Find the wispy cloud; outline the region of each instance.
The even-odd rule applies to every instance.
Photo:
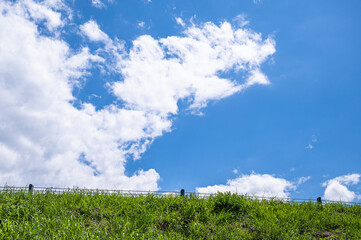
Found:
[[[100,9],[102,9],[107,7],[107,3],[112,3],[115,1],[113,0],[91,0],[91,3],[93,7]]]
[[[144,21],[140,21],[140,23],[139,21],[137,26],[140,28],[144,28],[145,26],[145,22]]]
[[[247,21],[247,16],[244,14],[240,14],[236,16],[233,20],[233,22],[234,22],[241,27],[247,26],[249,23],[248,19]]]
[[[105,5],[101,0],[100,0],[91,0],[92,6],[100,9],[106,6]]]
[[[316,144],[318,140],[317,141],[316,135],[313,134],[310,141],[306,147],[304,148],[307,149],[311,150],[315,148],[315,144]]]
[[[297,185],[300,185],[311,179],[311,176],[306,176],[308,177],[300,177],[297,183]]]
[[[310,149],[311,150],[315,147],[311,144],[309,144],[304,148],[306,149]]]
[[[174,18],[176,19],[177,24],[182,26],[183,28],[185,25],[185,24],[182,18],[178,17]]]

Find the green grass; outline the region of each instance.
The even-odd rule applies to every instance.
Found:
[[[361,205],[350,206],[339,203],[322,205],[315,203],[288,203],[277,200],[266,201],[248,199],[241,196],[229,194],[220,194],[207,198],[200,198],[192,195],[184,197],[174,196],[127,196],[96,193],[90,194],[80,191],[73,191],[62,193],[35,193],[8,191],[0,192],[0,239],[361,239]]]

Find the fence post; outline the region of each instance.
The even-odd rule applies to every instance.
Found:
[[[321,197],[318,197],[317,199],[317,203],[322,204],[322,201]]]
[[[184,197],[185,193],[185,190],[183,189],[181,189],[180,194],[180,196]]]
[[[34,185],[33,184],[29,184],[29,192],[32,192],[34,187]]]

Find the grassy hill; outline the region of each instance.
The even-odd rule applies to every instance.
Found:
[[[0,192],[0,239],[131,239],[361,239],[361,206],[357,205],[351,206],[339,203],[328,204],[308,203],[288,203],[278,200],[252,200],[238,195],[226,194],[220,194],[206,198],[200,198],[192,195],[184,197],[174,196],[125,196],[114,194],[88,193],[80,191],[36,193],[8,191]]]

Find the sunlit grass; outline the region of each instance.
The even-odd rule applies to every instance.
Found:
[[[304,203],[288,203],[278,200],[253,200],[238,195],[226,194],[220,194],[206,198],[200,198],[194,195],[184,197],[174,196],[158,196],[150,194],[145,196],[125,196],[118,194],[89,193],[81,191],[68,191],[61,193],[50,192],[44,193],[8,190],[0,193],[0,239],[107,239],[111,238],[116,239],[322,239],[361,239],[361,205],[350,206],[341,203],[321,204],[308,202]]]

